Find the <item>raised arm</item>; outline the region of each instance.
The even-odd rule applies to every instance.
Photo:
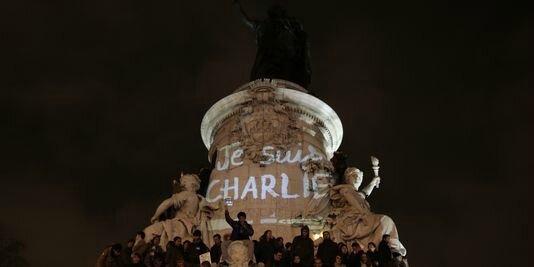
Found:
[[[225,205],[225,219],[228,224],[232,227],[233,227],[236,222],[232,219],[230,215],[229,216],[228,206]]]
[[[380,177],[374,177],[368,185],[367,185],[364,189],[360,190],[368,196],[372,193],[373,189],[378,185],[380,181]]]
[[[239,12],[240,16],[243,21],[251,30],[255,30],[258,23],[252,20],[251,20],[244,10],[241,4],[238,0],[234,0],[233,3],[234,8]]]
[[[154,215],[151,219],[151,223],[154,223],[158,221],[160,215],[168,209],[172,207],[174,204],[173,199],[171,198],[167,198],[169,199],[164,200],[158,207]]]

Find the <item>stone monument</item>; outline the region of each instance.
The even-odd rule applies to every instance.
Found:
[[[310,94],[306,88],[310,80],[308,51],[301,25],[279,8],[271,9],[268,20],[258,22],[248,19],[239,2],[234,1],[245,21],[257,34],[258,52],[251,76],[252,81],[240,87],[231,94],[216,102],[206,113],[201,124],[201,137],[208,151],[208,159],[213,167],[210,174],[205,197],[198,193],[200,180],[197,175],[182,175],[179,180],[179,190],[160,204],[151,220],[152,224],[145,229],[148,240],[154,235],[160,235],[163,244],[177,236],[190,240],[193,231],[197,229],[202,231],[204,241],[210,245],[212,235],[217,233],[223,236],[231,231],[222,208],[225,202],[232,203],[229,210],[233,217],[239,212],[245,212],[247,221],[253,225],[256,239],[267,230],[272,230],[273,234],[288,240],[299,234],[301,225],[308,225],[312,235],[319,236],[325,229],[331,232],[336,241],[350,243],[356,242],[366,249],[368,242],[379,243],[385,233],[391,236],[393,248],[405,255],[406,251],[400,242],[396,226],[392,219],[387,216],[373,213],[366,199],[380,183],[378,159],[372,156],[373,180],[362,190],[363,173],[359,169],[333,166],[331,159],[341,144],[343,133],[341,121],[333,109],[318,98]],[[227,254],[231,254],[227,260],[234,266],[247,265],[251,257],[246,252],[248,243],[240,241],[229,244]],[[176,212],[174,216],[160,220],[160,215],[170,208],[174,208]],[[267,47],[263,42],[272,44]]]
[[[256,239],[267,230],[272,230],[274,235],[290,240],[300,233],[300,226],[304,224],[309,226],[312,234],[319,235],[326,230],[331,231],[336,240],[348,243],[357,242],[364,248],[370,242],[380,243],[383,234],[389,234],[396,249],[404,255],[406,250],[398,240],[398,233],[394,222],[387,216],[372,213],[366,198],[379,184],[378,159],[373,158],[373,169],[376,175],[367,186],[360,190],[364,173],[355,168],[348,168],[342,176],[344,182],[337,184],[334,178],[334,167],[330,161],[335,151],[339,148],[343,133],[342,125],[337,115],[326,103],[307,93],[306,89],[289,81],[274,79],[260,79],[244,85],[212,106],[205,115],[201,125],[201,137],[209,151],[208,158],[214,166],[205,197],[207,202],[214,204],[229,198],[234,204],[229,208],[232,215],[244,210],[248,221],[254,226]],[[213,210],[209,224],[210,233],[228,234],[231,227],[225,222],[223,210]]]
[[[328,212],[328,189],[334,182],[332,176],[333,167],[329,160],[340,145],[343,132],[341,123],[335,112],[326,104],[317,98],[308,94],[305,89],[291,82],[273,79],[261,79],[246,84],[212,106],[205,115],[201,127],[202,138],[209,151],[208,156],[214,166],[206,193],[206,200],[210,203],[216,203],[229,197],[233,202],[229,212],[234,215],[243,210],[247,215],[247,219],[254,227],[257,237],[266,230],[272,230],[274,234],[289,240],[298,233],[300,224],[306,224],[318,234],[324,229]],[[221,210],[214,212],[209,224],[212,232],[223,233],[230,229]],[[307,216],[311,211],[309,207],[315,199],[324,199],[323,212],[314,216]]]

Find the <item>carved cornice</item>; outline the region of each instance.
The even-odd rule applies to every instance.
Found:
[[[202,121],[201,128],[201,133],[204,144],[209,150],[216,134],[223,124],[229,119],[237,116],[238,121],[242,121],[244,114],[250,114],[254,113],[255,107],[259,105],[263,105],[275,113],[284,114],[288,119],[293,120],[296,113],[302,119],[312,123],[320,129],[325,140],[325,152],[330,159],[334,153],[339,147],[342,139],[343,131],[341,122],[334,110],[321,100],[311,95],[307,94],[305,89],[293,83],[282,80],[269,80],[261,79],[249,83],[241,87],[234,93],[220,100],[211,107],[205,115]],[[292,123],[287,122],[289,126]]]

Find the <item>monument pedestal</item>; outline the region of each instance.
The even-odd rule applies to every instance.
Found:
[[[241,210],[247,214],[247,220],[253,225],[255,232],[253,238],[257,239],[267,230],[272,230],[274,235],[289,240],[300,233],[300,225],[304,223],[311,228],[312,234],[323,232],[325,225],[326,209],[328,205],[327,190],[333,182],[333,169],[330,160],[341,143],[343,131],[341,122],[333,109],[298,85],[287,81],[274,79],[270,80],[263,79],[250,82],[213,105],[203,118],[201,129],[202,139],[209,151],[208,158],[214,167],[211,174],[206,196],[208,202],[218,202],[228,198],[234,203],[229,209],[231,215],[236,217]],[[224,219],[224,213],[221,209],[214,213],[209,223],[210,235],[217,233],[223,235],[232,231]]]

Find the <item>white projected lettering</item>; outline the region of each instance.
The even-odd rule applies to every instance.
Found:
[[[216,186],[219,182],[220,184],[220,180],[214,180],[208,185],[207,192],[207,197],[208,201],[214,202],[219,200],[223,198],[222,197],[220,194],[216,197],[212,199],[208,199],[209,197],[209,192],[211,192],[214,186]]]
[[[322,174],[316,174],[309,179],[306,172],[302,178],[302,188],[292,189],[295,190],[302,190],[302,195],[290,192],[289,187],[290,178],[287,174],[282,172],[279,177],[269,174],[265,174],[259,177],[250,176],[244,186],[240,188],[238,177],[222,179],[212,179],[207,189],[206,196],[207,201],[214,202],[224,198],[231,198],[235,200],[240,199],[242,200],[247,198],[258,199],[276,198],[289,199],[295,199],[301,197],[306,198],[310,196],[310,183],[313,190],[313,197],[320,197],[325,195],[321,191],[329,185],[325,179],[329,176]]]
[[[245,199],[248,193],[250,192],[252,193],[252,197],[253,199],[257,199],[258,198],[258,194],[256,185],[255,178],[254,176],[250,176],[247,182],[241,195],[241,199]]]
[[[319,161],[323,159],[322,155],[318,153],[316,148],[311,145],[308,145],[305,152],[302,147],[295,150],[297,151],[289,150],[285,151],[277,150],[271,146],[264,146],[261,151],[261,154],[265,160],[260,161],[260,164],[265,165],[269,165],[276,162],[281,164],[286,163],[301,163],[310,160],[315,161]],[[240,143],[239,142],[224,146],[218,149],[218,154],[219,156],[216,163],[216,170],[221,171],[229,169],[231,167],[237,167],[243,165],[243,159],[244,153],[243,148],[239,147]]]
[[[266,194],[268,193],[274,198],[278,197],[280,195],[273,190],[276,185],[276,180],[274,176],[269,174],[266,175],[262,175],[261,178],[261,199],[266,199]]]
[[[231,190],[235,191],[233,192],[233,196],[234,200],[237,200],[238,196],[238,189],[239,181],[238,177],[234,177],[234,181],[233,186],[230,186],[230,182],[227,178],[224,182],[224,187],[220,189],[223,193],[223,196],[225,199],[229,197],[229,191]]]
[[[281,185],[282,198],[287,199],[291,199],[299,197],[299,195],[295,194],[292,195],[288,194],[288,189],[289,177],[284,173],[281,174],[282,180],[282,187]]]

